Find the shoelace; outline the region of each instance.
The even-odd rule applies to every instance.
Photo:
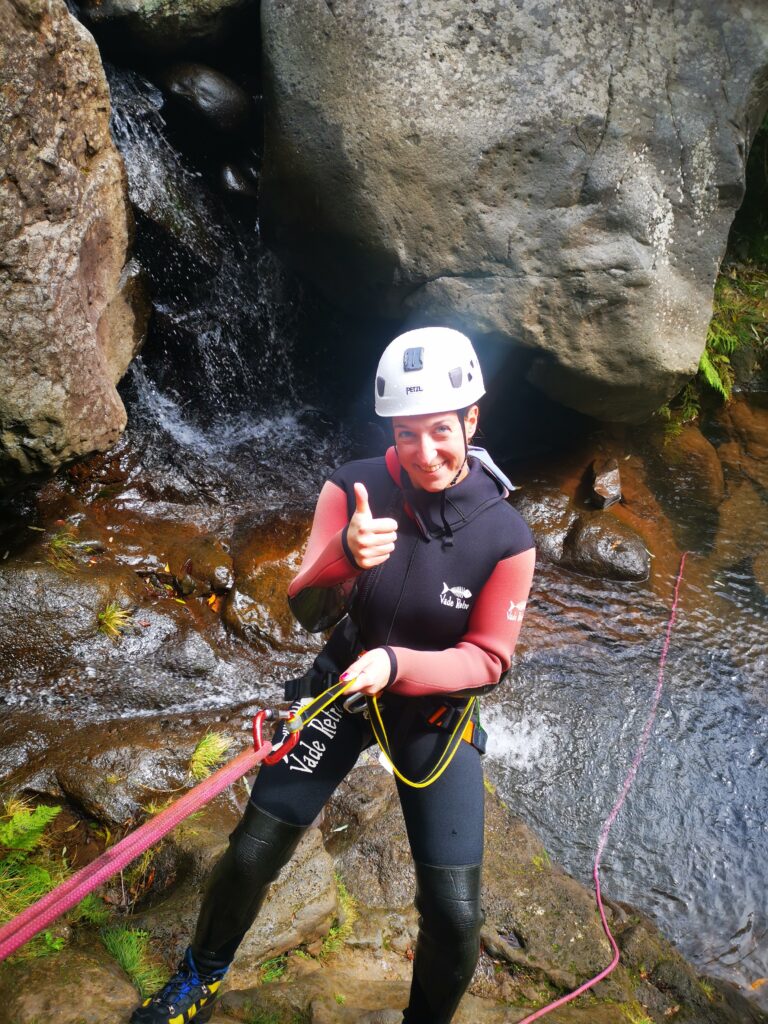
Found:
[[[197,986],[206,985],[223,977],[226,971],[217,972],[209,976],[201,977],[188,952],[175,975],[171,978],[156,996],[158,1002],[162,1001],[170,1006],[188,994]]]

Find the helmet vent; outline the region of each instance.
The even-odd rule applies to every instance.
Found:
[[[405,372],[417,371],[423,369],[423,357],[424,347],[413,347],[405,350],[403,358],[403,368]]]
[[[467,377],[468,382],[471,382],[473,378],[473,374],[470,372],[468,372]]]
[[[453,388],[459,388],[461,387],[463,375],[461,366],[459,366],[449,371],[449,379]]]
[[[379,397],[383,397],[385,389],[385,380],[382,376],[377,376],[376,380],[376,384],[377,392]]]

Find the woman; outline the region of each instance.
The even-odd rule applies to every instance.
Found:
[[[485,393],[479,364],[469,339],[450,328],[426,328],[402,334],[387,347],[379,363],[375,392],[376,413],[392,420],[394,446],[382,457],[352,462],[340,468],[322,488],[301,570],[289,589],[289,602],[300,623],[315,631],[339,622],[307,675],[286,685],[286,698],[296,702],[317,695],[339,679],[352,680],[347,692],[377,697],[398,772],[397,785],[415,865],[420,923],[409,1003],[402,1019],[409,1024],[448,1024],[472,976],[478,955],[482,914],[480,900],[484,794],[480,760],[485,738],[474,713],[466,728],[461,714],[473,695],[496,684],[509,667],[536,561],[530,531],[505,499],[510,485],[482,449],[469,447],[478,424],[477,400]],[[372,739],[370,718],[347,710],[339,700],[318,721],[318,729],[275,766],[260,769],[248,806],[210,880],[193,940],[177,973],[163,989],[133,1013],[131,1024],[183,1024],[192,1019],[208,1021],[221,981],[277,872],[290,858],[304,832]],[[447,767],[431,785],[415,789],[402,776],[422,780],[439,761],[457,719],[464,735]]]

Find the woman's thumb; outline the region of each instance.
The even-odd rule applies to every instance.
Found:
[[[355,514],[371,516],[368,498],[368,494],[365,485],[361,483],[354,483],[355,503]]]

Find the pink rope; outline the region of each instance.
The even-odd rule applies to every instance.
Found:
[[[258,750],[246,750],[202,782],[79,871],[11,921],[0,927],[0,962],[6,958],[63,914],[74,907],[88,894],[139,856],[162,838],[183,820],[200,808],[262,761],[273,748],[267,740]]]
[[[675,584],[673,600],[660,660],[657,681],[648,716],[633,760],[615,803],[601,828],[593,868],[596,901],[603,929],[613,950],[613,958],[606,968],[571,992],[520,1020],[517,1024],[530,1024],[556,1009],[575,999],[608,976],[619,963],[620,951],[608,924],[602,899],[599,875],[600,864],[610,831],[623,805],[634,780],[646,751],[662,694],[665,666],[676,616],[681,585],[687,553],[683,553]]]

